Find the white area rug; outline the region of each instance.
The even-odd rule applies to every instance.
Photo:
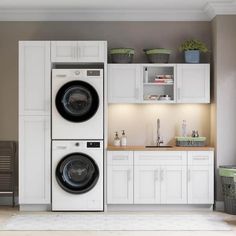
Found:
[[[193,215],[174,215],[142,214],[139,213],[135,214],[131,214],[91,213],[46,213],[48,214],[40,213],[26,213],[22,214],[13,215],[5,224],[1,226],[1,230],[61,230],[65,231],[68,230],[92,231],[96,230],[103,231],[132,231],[130,230],[139,231],[189,231],[201,231],[205,230],[214,231],[212,230],[221,231],[230,230],[230,227],[219,216],[199,214]]]

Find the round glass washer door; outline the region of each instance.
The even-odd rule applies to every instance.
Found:
[[[75,194],[80,194],[85,193],[91,190],[96,184],[99,178],[99,169],[95,161],[89,156],[83,153],[73,153],[64,157],[58,164],[56,170],[56,177],[57,181],[61,188],[67,192]]]
[[[83,81],[72,81],[63,85],[59,90],[56,96],[56,107],[58,111],[62,117],[69,121],[76,122],[83,122],[92,118],[97,111],[99,104],[99,97],[97,92],[93,86]]]

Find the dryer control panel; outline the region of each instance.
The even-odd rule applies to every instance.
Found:
[[[100,147],[100,142],[87,142],[87,148],[96,148]]]

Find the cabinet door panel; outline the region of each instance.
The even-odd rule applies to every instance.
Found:
[[[160,168],[157,166],[135,166],[134,169],[134,203],[139,204],[153,204],[160,203]]]
[[[123,64],[119,65],[115,64],[109,64],[108,67],[108,102],[111,103],[136,103],[141,101],[141,69],[140,65],[130,64]]]
[[[164,166],[166,167],[161,167],[161,203],[166,204],[186,204],[187,202],[187,181],[186,166]]]
[[[77,48],[78,52],[78,56],[77,60],[80,62],[104,62],[105,57],[105,53],[104,48],[105,50],[105,46],[104,42],[92,41],[78,41],[77,45],[79,46]]]
[[[110,204],[132,204],[133,202],[133,166],[108,166],[107,183],[107,203]]]
[[[19,204],[50,204],[50,142],[50,116],[20,116],[19,143]]]
[[[178,64],[177,67],[177,102],[180,103],[209,103],[210,101],[210,68],[209,64]]]
[[[188,169],[188,203],[191,204],[212,204],[214,203],[214,199],[213,194],[214,194],[213,171],[213,166],[189,166]]]
[[[50,111],[50,75],[51,71],[50,52],[50,42],[38,41],[23,41],[19,43],[19,111],[20,115],[48,115]]]
[[[77,60],[77,41],[52,41],[51,44],[51,61],[54,62],[76,62]]]

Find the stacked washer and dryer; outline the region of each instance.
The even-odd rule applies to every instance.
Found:
[[[103,94],[104,82],[103,69],[53,69],[52,72],[52,211],[104,211],[103,164],[104,118],[104,98]]]

